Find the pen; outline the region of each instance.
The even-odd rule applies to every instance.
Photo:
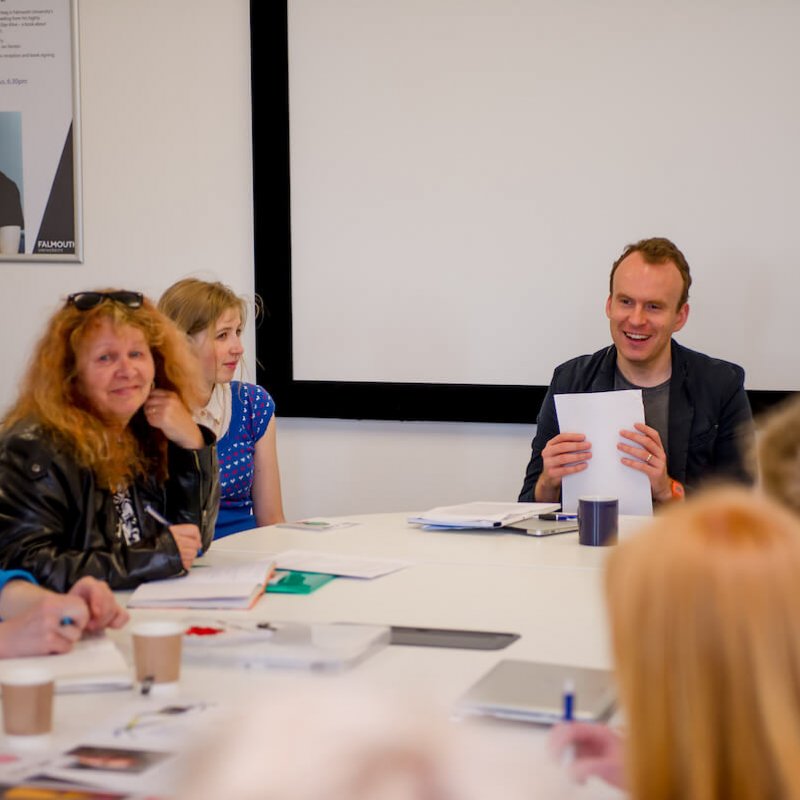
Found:
[[[159,512],[153,508],[150,504],[145,504],[145,512],[158,522],[168,528],[173,524],[168,520]]]
[[[577,519],[577,514],[555,513],[547,513],[545,514],[540,514],[539,518],[543,520],[558,521],[572,521]]]
[[[169,520],[149,504],[146,504],[144,510],[150,516],[165,527],[170,528],[172,524]],[[203,555],[202,547],[197,552],[198,557]]]
[[[563,686],[563,721],[570,722],[574,720],[574,682],[570,679],[565,679]]]
[[[563,711],[562,718],[564,723],[571,723],[574,718],[574,702],[575,698],[574,683],[572,679],[564,679],[562,695]],[[560,763],[563,770],[570,771],[575,758],[575,743],[568,743],[564,747],[561,753]]]
[[[330,527],[331,523],[325,520],[299,520],[299,521],[287,523],[277,523],[275,527],[282,528],[304,529],[306,528],[321,529]]]

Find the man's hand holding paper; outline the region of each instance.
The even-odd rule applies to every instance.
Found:
[[[620,451],[631,457],[622,457],[622,463],[647,475],[651,486],[652,498],[663,503],[672,499],[671,486],[671,480],[667,472],[667,456],[659,434],[655,429],[643,423],[636,423],[633,430],[624,429],[620,431],[620,436],[636,444],[632,445],[621,441],[617,446]]]
[[[655,431],[644,424],[644,410],[641,390],[616,391],[555,395],[555,402],[559,426],[571,430],[582,430],[585,441],[592,441],[591,460],[582,455],[581,469],[564,472],[562,480],[562,509],[568,513],[576,513],[578,497],[586,495],[603,495],[619,498],[619,509],[621,514],[652,515],[651,476],[658,482],[658,471],[664,467],[665,454]],[[583,446],[581,442],[573,441],[569,444]],[[561,435],[548,441],[548,446]],[[632,467],[635,460],[641,467]],[[574,449],[569,453],[582,452]]]
[[[548,501],[557,502],[561,495],[561,484],[564,477],[587,469],[587,461],[592,458],[591,445],[584,434],[576,433],[560,433],[548,441],[542,452],[543,470],[536,487],[535,496],[540,501]]]

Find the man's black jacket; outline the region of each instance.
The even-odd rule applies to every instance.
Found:
[[[683,484],[688,494],[709,479],[748,482],[752,480],[745,466],[744,456],[752,439],[752,414],[744,388],[744,370],[736,364],[707,356],[687,348],[671,340],[672,364],[668,421],[668,475]],[[555,394],[612,391],[614,387],[617,355],[616,347],[612,345],[593,354],[577,357],[557,367],[539,413],[531,457],[519,497],[519,501],[534,501],[534,488],[542,470],[541,452],[549,440],[560,432],[553,398]]]

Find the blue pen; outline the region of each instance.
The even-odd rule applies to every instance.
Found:
[[[563,704],[563,722],[570,723],[574,720],[574,706],[575,698],[574,683],[572,679],[565,679],[563,686],[562,698]],[[569,770],[575,758],[575,743],[570,743],[563,747],[561,754],[561,766],[562,770]]]
[[[173,524],[164,517],[161,513],[156,510],[150,505],[146,503],[145,508],[145,512],[158,522],[168,528]]]
[[[571,722],[574,718],[574,682],[570,679],[565,679],[563,686],[563,720],[566,722]]]
[[[173,524],[168,520],[159,512],[150,505],[146,503],[144,511],[158,522],[168,528]],[[202,556],[203,552],[201,547],[197,552],[198,557]]]

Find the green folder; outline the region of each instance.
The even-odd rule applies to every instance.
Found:
[[[334,579],[335,575],[296,571],[276,570],[275,574],[269,583],[266,591],[272,593],[309,594]]]

